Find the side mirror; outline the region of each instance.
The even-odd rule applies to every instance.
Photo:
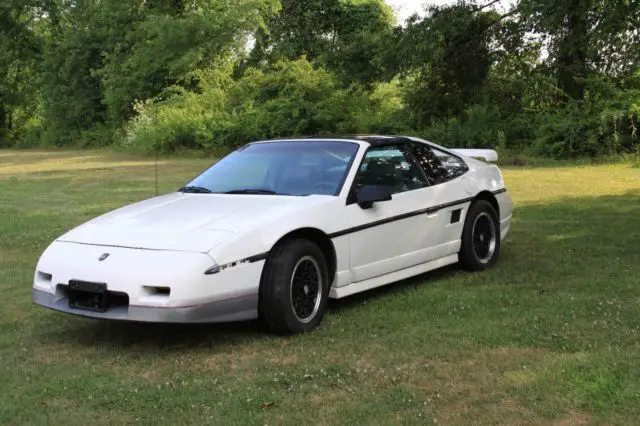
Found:
[[[392,200],[392,196],[390,191],[387,187],[383,186],[373,185],[368,185],[362,187],[356,191],[356,200],[358,204],[361,208],[366,209],[371,208],[375,202],[380,202]]]

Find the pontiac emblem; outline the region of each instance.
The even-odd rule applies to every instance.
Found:
[[[108,253],[104,253],[97,259],[100,261],[102,261],[109,257],[111,255]]]

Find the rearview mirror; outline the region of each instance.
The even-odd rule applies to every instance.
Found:
[[[380,202],[392,200],[392,196],[390,191],[387,187],[383,186],[373,185],[368,185],[360,188],[356,191],[356,200],[358,204],[361,208],[366,209],[371,208],[375,202]]]

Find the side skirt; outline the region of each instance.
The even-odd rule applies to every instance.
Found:
[[[457,263],[459,259],[457,253],[442,258],[393,272],[385,275],[379,276],[362,281],[350,284],[343,287],[331,287],[329,297],[337,299],[385,285],[411,277],[452,264]]]

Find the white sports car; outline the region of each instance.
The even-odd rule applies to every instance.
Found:
[[[131,204],[91,220],[59,237],[44,251],[36,267],[32,295],[34,303],[56,310],[94,318],[151,322],[222,322],[259,318],[272,332],[287,333],[310,331],[320,323],[329,298],[341,298],[458,262],[469,270],[482,270],[495,264],[512,217],[512,206],[499,168],[489,162],[498,159],[495,150],[451,150],[414,137],[379,136],[358,136],[354,137],[281,139],[250,143],[219,160],[177,192]]]

